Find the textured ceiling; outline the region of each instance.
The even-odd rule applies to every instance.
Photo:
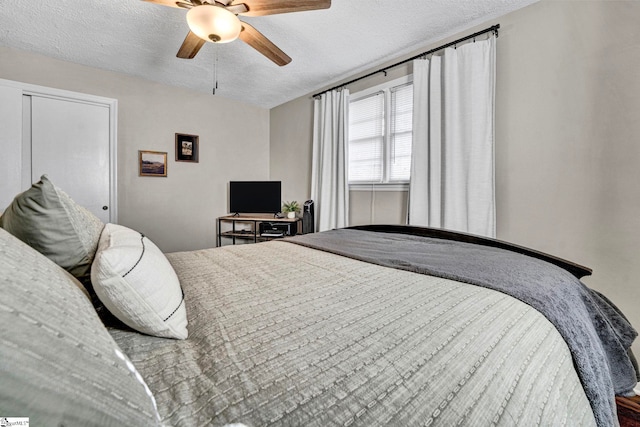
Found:
[[[331,9],[257,17],[240,17],[259,30],[294,60],[283,68],[277,66],[240,40],[220,45],[206,43],[194,60],[176,59],[176,53],[188,31],[185,10],[160,6],[138,0],[71,0],[39,1],[15,0],[0,2],[0,45],[41,54],[71,62],[132,75],[166,84],[189,88],[200,92],[211,93],[214,77],[214,62],[216,48],[218,57],[217,75],[218,89],[215,95],[269,108],[315,91],[466,29],[532,3],[538,0],[333,0]]]

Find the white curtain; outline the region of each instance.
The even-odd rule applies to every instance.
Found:
[[[316,231],[322,231],[348,226],[348,216],[349,198],[347,172],[348,118],[349,92],[346,88],[340,91],[332,90],[321,95],[319,99],[314,99],[314,120],[311,195],[315,203]]]
[[[413,64],[414,92],[412,159],[409,201],[409,224],[441,228],[491,237],[495,237],[494,132],[495,89],[495,37],[491,36],[488,40],[469,43],[458,48],[447,48],[442,55],[423,60],[415,60]]]

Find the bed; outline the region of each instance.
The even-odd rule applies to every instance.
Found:
[[[70,227],[86,248],[95,245],[93,256],[75,256],[85,268],[80,273],[42,248],[33,249],[35,237],[24,238],[31,246],[0,228],[0,262],[3,294],[0,303],[0,415],[29,417],[35,425],[156,425],[191,426],[243,424],[247,426],[464,425],[617,425],[614,394],[630,395],[638,377],[629,348],[637,333],[607,298],[585,287],[578,278],[591,272],[582,266],[502,242],[446,231],[404,227],[359,227],[312,234],[269,242],[159,255],[148,238],[124,227],[98,224],[50,183],[42,183],[35,193],[53,192],[70,221],[84,224]],[[116,281],[150,264],[141,280],[151,277],[155,291],[164,285],[164,278],[175,274],[179,290],[154,302],[153,296],[144,304],[169,303],[158,327],[126,318],[129,307],[110,303],[96,309],[85,286],[67,272],[71,270],[81,279],[90,268],[97,294],[110,301],[97,273],[104,269],[107,235],[112,243],[139,245],[136,259]],[[16,209],[7,209],[0,222],[8,230]],[[109,317],[117,312],[129,326]],[[42,221],[42,210],[34,221]]]

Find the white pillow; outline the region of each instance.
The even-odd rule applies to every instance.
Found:
[[[177,275],[167,259],[157,246],[142,234],[129,228],[114,224],[107,224],[101,234],[96,255],[91,268],[91,280],[98,297],[109,311],[125,324],[138,331],[160,337],[186,339],[188,335],[186,310],[182,291]]]

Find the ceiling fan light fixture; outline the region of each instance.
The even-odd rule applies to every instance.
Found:
[[[226,43],[237,39],[242,29],[240,21],[235,14],[219,6],[207,5],[202,5],[191,8],[188,12],[186,17],[190,30],[199,37],[204,40],[217,43]]]

